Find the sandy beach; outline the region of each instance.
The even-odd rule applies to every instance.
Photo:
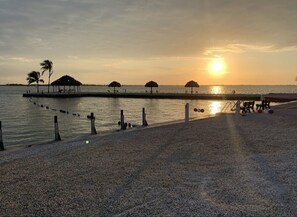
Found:
[[[33,146],[25,148],[0,152],[0,174],[1,179],[0,198],[0,216],[221,216],[297,216],[297,134],[297,101],[273,107],[274,113],[250,113],[245,116],[223,115],[207,119],[125,131],[102,135],[88,136],[76,139]]]

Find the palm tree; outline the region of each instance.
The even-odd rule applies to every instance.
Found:
[[[45,60],[41,63],[40,63],[42,71],[42,76],[46,70],[47,72],[48,70],[49,75],[48,76],[48,91],[49,93],[50,79],[50,78],[53,73],[53,62],[49,60]]]
[[[37,92],[38,94],[39,92],[39,85],[38,87],[39,82],[44,83],[44,80],[39,78],[42,76],[40,76],[40,72],[36,71],[31,71],[33,72],[28,73],[27,82],[28,80],[28,85],[30,85],[32,83],[36,82]]]

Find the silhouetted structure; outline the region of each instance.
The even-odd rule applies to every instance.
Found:
[[[115,87],[116,88],[117,87],[121,87],[121,84],[119,82],[115,81],[111,82],[108,86],[109,87],[113,87],[114,89],[114,94],[116,91]]]
[[[152,95],[152,88],[154,87],[158,87],[158,84],[154,81],[150,81],[146,83],[145,86],[146,87],[150,87],[151,89],[151,91],[150,91]]]
[[[77,80],[70,76],[66,75],[65,75],[51,83],[52,87],[53,85],[53,90],[55,93],[55,88],[58,87],[58,91],[61,92],[60,86],[61,86],[65,87],[63,89],[64,93],[66,91],[65,89],[66,85],[68,88],[69,86],[68,91],[74,91],[79,91],[79,87],[83,84],[81,82]],[[71,88],[71,86],[73,86],[73,90]]]
[[[193,92],[193,88],[195,87],[199,87],[199,84],[196,82],[192,80],[188,82],[187,82],[185,86],[186,87],[190,87],[191,89],[191,95]]]

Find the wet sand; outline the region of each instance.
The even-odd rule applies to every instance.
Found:
[[[208,119],[126,131],[103,135],[87,136],[77,139],[39,145],[0,153],[0,175],[1,179],[0,196],[0,212],[2,216],[164,216],[295,216],[297,212],[297,133],[297,101],[274,107],[274,113],[251,113],[246,116],[224,115]]]

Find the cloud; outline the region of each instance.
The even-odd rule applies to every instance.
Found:
[[[0,61],[3,65],[3,63],[20,62],[23,63],[28,63],[39,62],[40,60],[41,59],[32,58],[16,56],[16,57],[0,56]]]
[[[262,52],[278,52],[293,51],[297,51],[297,44],[296,46],[286,47],[279,47],[274,45],[270,45],[264,46],[265,45],[260,46],[260,45],[242,44],[229,44],[223,47],[215,47],[206,49],[206,50],[204,53],[205,55],[223,53],[243,53],[243,52],[252,50]]]
[[[296,46],[296,11],[297,3],[293,0],[263,0],[259,1],[255,0],[246,1],[240,0],[232,1],[210,0],[191,0],[183,1],[177,0],[151,1],[143,0],[108,0],[65,1],[59,0],[43,1],[25,0],[27,1],[11,0],[0,2],[1,52],[24,54],[30,53],[43,56],[47,53],[52,56],[68,56],[70,51],[74,56],[129,57],[180,56],[188,56],[195,55],[210,47],[225,47],[231,44],[258,44],[263,47],[268,44],[279,49]]]
[[[13,59],[0,59],[1,64],[0,71],[7,70],[12,64],[6,65],[5,61],[16,61],[28,64],[31,60],[33,69],[43,59],[50,59],[55,62],[64,60],[72,61],[71,66],[76,68],[79,63],[89,59],[112,59],[116,61],[106,61],[104,66],[116,69],[121,61],[134,60],[148,67],[148,63],[152,63],[152,67],[167,62],[199,60],[205,58],[204,54],[220,55],[224,52],[245,52],[249,50],[256,50],[260,52],[266,52],[295,51],[297,46],[296,34],[297,0],[172,0],[52,0],[0,0],[0,56]],[[20,73],[25,68],[15,65],[13,69],[19,68]]]
[[[31,63],[36,61],[36,59],[32,59],[23,57],[12,57],[8,59],[11,60],[12,60],[25,63]]]

